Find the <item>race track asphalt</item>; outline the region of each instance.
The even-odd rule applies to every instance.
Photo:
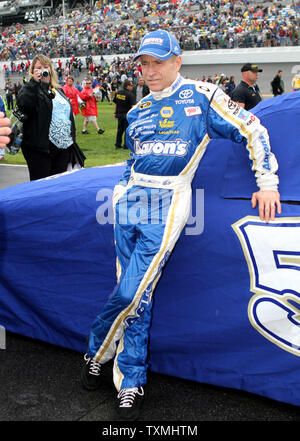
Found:
[[[63,348],[15,334],[6,331],[6,348],[0,350],[0,420],[3,431],[9,422],[41,422],[36,426],[14,425],[13,430],[19,429],[23,433],[39,429],[51,433],[51,426],[44,426],[44,422],[86,422],[83,426],[73,425],[69,428],[79,435],[82,428],[91,434],[102,435],[118,427],[114,415],[114,407],[116,394],[111,377],[111,364],[106,365],[103,374],[103,388],[92,393],[84,390],[80,382],[80,373],[82,362],[82,354]],[[139,428],[131,438],[160,435],[164,436],[174,429],[176,435],[186,435],[189,426],[189,436],[201,435],[201,424],[212,422],[300,422],[300,415],[298,407],[278,402],[246,392],[194,382],[150,372],[147,389],[148,397],[144,404],[139,422],[129,423],[128,427]],[[27,167],[0,164],[0,189],[23,182],[28,181]],[[209,430],[219,426],[209,426]],[[7,429],[12,429],[10,424]]]

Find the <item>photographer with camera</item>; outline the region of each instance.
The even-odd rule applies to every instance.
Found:
[[[32,62],[29,73],[31,78],[21,89],[17,98],[17,104],[18,108],[23,115],[23,135],[21,148],[29,170],[30,180],[34,180],[61,173],[66,171],[73,155],[74,151],[80,150],[75,141],[75,123],[71,105],[58,82],[57,75],[49,58],[43,55],[37,55]]]

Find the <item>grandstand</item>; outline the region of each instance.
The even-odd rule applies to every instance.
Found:
[[[157,15],[177,13],[176,15],[191,13],[197,13],[207,7],[210,12],[210,5],[215,4],[220,12],[227,11],[229,6],[248,8],[259,7],[265,9],[274,5],[282,7],[290,5],[295,11],[297,20],[300,13],[300,2],[297,0],[275,0],[271,1],[257,0],[222,0],[218,1],[204,0],[161,0],[157,1],[151,0],[148,1],[140,0],[37,0],[0,0],[0,25],[7,25],[15,23],[43,22],[59,11],[69,12],[76,8],[97,8],[105,15],[107,10],[115,12],[110,16],[116,18],[118,14],[123,20],[128,18],[137,19],[148,18],[157,12]]]
[[[12,70],[33,59],[36,54],[43,53],[49,56],[56,64],[59,58],[66,67],[67,60],[73,57],[80,59],[85,67],[87,57],[92,56],[95,63],[99,63],[102,56],[110,63],[116,55],[128,57],[137,51],[141,39],[148,31],[160,28],[170,30],[176,35],[185,54],[184,63],[193,65],[195,58],[200,65],[204,58],[209,65],[212,54],[215,62],[223,64],[230,54],[235,63],[243,62],[243,50],[247,48],[255,52],[254,61],[271,63],[278,60],[298,64],[299,31],[300,0],[275,0],[271,1],[257,0],[4,0],[0,1],[0,93],[4,88],[5,81],[9,78],[12,83],[19,83],[23,76],[23,71]],[[235,50],[241,54],[234,57]],[[263,53],[263,59],[256,58]],[[200,50],[204,56],[199,58]],[[273,49],[278,49],[275,56]]]
[[[1,64],[12,61],[29,60],[39,53],[45,53],[51,58],[87,57],[91,55],[95,57],[129,54],[136,52],[141,39],[148,31],[160,28],[171,30],[178,39],[183,51],[195,51],[202,50],[255,48],[289,46],[299,46],[299,28],[300,0],[276,0],[272,1],[254,0],[4,0],[0,1],[0,58]]]
[[[7,25],[15,23],[42,22],[51,16],[57,9],[62,8],[64,2],[66,9],[71,9],[78,7],[93,6],[94,0],[82,0],[80,1],[74,0],[6,0],[0,0],[0,25]]]
[[[24,56],[30,58],[35,55],[37,50],[47,52],[51,57],[68,56],[76,45],[76,56],[87,56],[89,50],[93,55],[126,53],[135,51],[142,36],[148,31],[160,27],[172,30],[180,41],[183,50],[218,49],[244,47],[261,47],[266,43],[262,40],[268,31],[272,34],[269,42],[271,46],[287,45],[291,46],[298,45],[299,21],[299,12],[300,2],[293,0],[268,1],[256,0],[125,0],[17,0],[0,1],[0,14],[2,37],[0,33],[1,60],[15,60],[11,53],[13,44],[17,52],[23,51]],[[279,39],[280,27],[284,27],[284,33],[294,34]],[[45,44],[45,38],[47,41],[55,39],[55,48],[48,48],[49,44]],[[17,24],[20,25],[17,32],[12,26]]]
[[[39,11],[46,6],[47,0],[5,0],[0,2],[0,11],[1,23],[2,25],[26,21],[25,17],[28,12]]]

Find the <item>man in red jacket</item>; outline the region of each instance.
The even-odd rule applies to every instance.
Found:
[[[100,129],[97,122],[97,118],[98,114],[96,97],[95,97],[93,88],[92,87],[92,80],[87,78],[84,89],[79,93],[80,98],[84,101],[85,105],[81,110],[84,120],[82,134],[88,134],[87,130],[86,130],[88,122],[92,122],[96,128],[99,134],[103,134],[104,130]]]
[[[65,87],[64,85],[63,87],[63,91],[70,101],[72,108],[72,110],[75,116],[80,113],[79,109],[79,105],[78,98],[81,100],[79,96],[79,91],[74,86],[74,80],[73,78],[69,76],[66,81]]]

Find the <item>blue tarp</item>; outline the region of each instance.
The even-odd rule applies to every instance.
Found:
[[[300,332],[297,317],[300,286],[298,260],[300,253],[300,208],[296,203],[283,205],[282,215],[269,225],[260,222],[249,200],[256,188],[246,151],[229,141],[212,140],[193,181],[194,194],[193,209],[197,213],[197,205],[201,203],[199,189],[204,189],[204,228],[201,234],[193,234],[193,226],[183,232],[156,288],[150,342],[150,367],[154,371],[202,382],[244,390],[300,406],[299,363]],[[111,292],[115,283],[115,257],[112,224],[100,224],[99,210],[103,207],[103,195],[109,195],[124,170],[123,165],[85,169],[69,174],[15,186],[0,191],[0,324],[10,331],[83,352],[90,325]],[[280,164],[281,194],[283,200],[299,201],[300,103],[300,95],[294,93],[270,99],[253,110],[269,130],[272,146]]]

